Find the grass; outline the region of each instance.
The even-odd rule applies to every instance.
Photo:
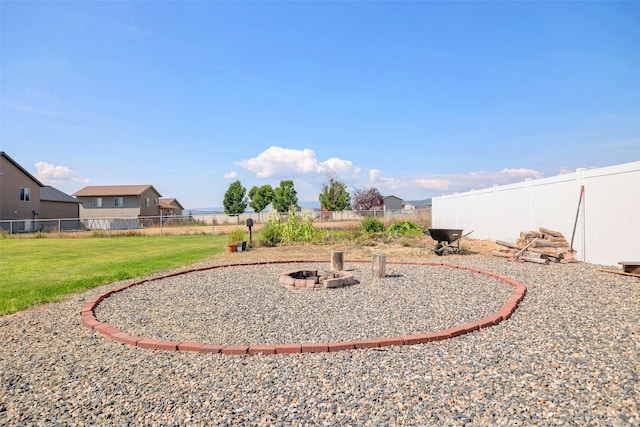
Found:
[[[16,312],[40,303],[53,302],[72,292],[83,290],[114,281],[129,279],[146,275],[156,272],[187,265],[193,262],[204,259],[223,251],[225,236],[219,235],[180,235],[178,236],[129,236],[106,238],[62,239],[0,239],[0,315]]]

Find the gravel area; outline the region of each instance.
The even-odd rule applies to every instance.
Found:
[[[419,265],[388,265],[385,279],[372,279],[371,263],[351,263],[347,270],[359,281],[358,285],[345,288],[321,290],[287,289],[276,281],[280,273],[293,270],[317,270],[321,273],[331,269],[328,263],[289,263],[281,264],[228,267],[176,276],[133,287],[113,295],[101,302],[95,313],[98,320],[115,326],[131,335],[167,340],[205,342],[209,344],[240,345],[343,341],[432,332],[480,319],[496,311],[513,292],[512,287],[497,279],[451,268]]]
[[[507,275],[528,285],[527,295],[511,318],[493,327],[448,340],[418,345],[323,353],[241,356],[148,350],[120,344],[82,326],[78,311],[88,298],[117,286],[113,284],[70,296],[62,301],[0,318],[0,425],[319,425],[538,425],[640,426],[640,281],[636,278],[595,271],[595,265],[580,263],[561,265],[519,264],[484,256],[446,256],[446,261]],[[361,283],[347,288],[317,291],[284,288],[277,283],[277,273],[304,265],[324,271],[326,264],[285,264],[223,268],[149,282],[110,296],[98,306],[95,317],[129,333],[154,338],[230,344],[285,343],[369,338],[433,331],[483,317],[498,308],[513,290],[501,281],[462,270],[440,267],[387,265],[388,279],[371,280],[368,264],[346,263]]]

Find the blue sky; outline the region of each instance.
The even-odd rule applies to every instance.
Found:
[[[558,174],[581,168],[606,166],[640,160],[640,2],[573,2],[285,1],[111,2],[1,1],[1,89],[0,148],[44,182],[70,194],[87,185],[152,184],[165,197],[175,197],[187,208],[220,206],[230,182],[239,179],[246,188],[293,179],[300,201],[316,201],[324,181],[334,175],[350,189],[376,187],[381,193],[412,200]]]

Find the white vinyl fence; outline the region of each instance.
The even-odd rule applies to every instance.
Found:
[[[567,240],[571,241],[575,226],[573,245],[579,260],[601,265],[616,265],[621,261],[640,261],[640,161],[594,169],[579,169],[573,173],[507,185],[432,198],[432,228],[445,228],[462,229],[466,232],[473,230],[472,238],[515,242],[521,231],[536,230],[542,227],[562,232]],[[585,186],[579,213],[578,207],[581,186]]]

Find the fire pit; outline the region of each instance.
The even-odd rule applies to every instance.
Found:
[[[286,272],[280,274],[278,278],[279,283],[290,289],[298,288],[311,289],[326,289],[339,288],[353,285],[357,283],[352,273],[344,271],[330,271],[319,275],[317,270],[295,270]]]

